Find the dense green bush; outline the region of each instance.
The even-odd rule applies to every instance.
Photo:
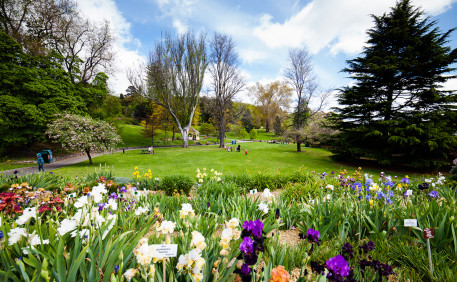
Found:
[[[158,189],[161,190],[165,191],[166,195],[171,195],[174,193],[178,193],[188,195],[194,183],[194,182],[193,178],[183,175],[175,174],[173,175],[165,176],[161,181],[158,186]]]
[[[243,189],[235,183],[231,182],[221,183],[223,182],[216,182],[212,183],[206,183],[198,186],[197,190],[198,194],[202,196],[202,197],[209,198],[213,195],[217,195],[218,197],[223,196],[227,197],[240,195],[243,191]]]
[[[310,199],[312,199],[316,198],[319,194],[319,190],[314,186],[309,184],[299,183],[289,183],[284,187],[284,191],[281,194],[281,198],[285,201],[292,202],[306,202]]]

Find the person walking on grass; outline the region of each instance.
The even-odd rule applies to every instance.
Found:
[[[245,153],[246,157],[248,153],[247,150],[248,149],[245,149]]]
[[[38,153],[37,156],[37,161],[39,172],[42,171],[44,172],[44,161],[41,155],[41,153]]]

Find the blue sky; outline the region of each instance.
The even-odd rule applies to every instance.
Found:
[[[147,62],[149,52],[155,41],[161,39],[161,32],[182,33],[188,30],[210,34],[215,31],[231,35],[235,42],[242,62],[241,67],[247,85],[252,85],[256,82],[266,83],[277,80],[282,80],[282,70],[287,64],[287,55],[290,48],[305,48],[312,54],[314,71],[322,90],[342,87],[351,82],[341,70],[346,66],[346,60],[354,58],[360,53],[366,40],[366,30],[373,25],[370,14],[380,15],[389,11],[395,0],[275,0],[243,0],[83,0],[77,0],[82,13],[93,21],[99,21],[104,18],[110,21],[113,31],[117,38],[116,49],[116,61],[109,82],[110,87],[115,94],[123,93],[129,84],[126,78],[126,72],[131,68],[137,68]],[[457,0],[411,0],[415,6],[421,6],[427,15],[438,21],[438,26],[443,32],[457,25]],[[457,48],[457,31],[452,34],[450,45]],[[246,102],[250,102],[250,98],[242,92],[237,99]],[[447,83],[446,88],[457,89],[457,81]]]

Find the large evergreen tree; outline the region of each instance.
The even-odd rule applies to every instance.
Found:
[[[355,81],[354,85],[342,89],[338,96],[339,103],[342,107],[336,109],[340,132],[335,143],[337,157],[354,159],[365,157],[376,159],[380,164],[408,163],[418,167],[430,167],[438,165],[449,156],[449,153],[457,148],[456,123],[457,118],[456,111],[457,96],[455,92],[442,90],[442,85],[446,80],[457,77],[451,73],[455,70],[449,66],[457,60],[457,51],[447,46],[449,34],[455,29],[442,33],[436,26],[436,22],[424,16],[421,10],[412,6],[409,0],[402,0],[397,3],[388,14],[373,17],[375,25],[368,32],[369,39],[363,53],[358,57],[348,62],[348,67],[342,71],[349,73]]]

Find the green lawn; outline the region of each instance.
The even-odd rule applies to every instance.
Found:
[[[159,177],[170,174],[176,173],[194,176],[197,168],[212,168],[225,174],[235,174],[262,170],[269,171],[278,169],[282,172],[291,172],[300,168],[320,172],[338,171],[343,168],[351,172],[357,167],[344,167],[330,159],[331,152],[317,148],[303,148],[303,152],[299,153],[295,152],[296,145],[287,145],[271,144],[255,142],[256,143],[240,143],[242,152],[229,152],[219,148],[215,145],[184,148],[177,147],[171,148],[155,148],[156,154],[152,155],[146,154],[140,154],[140,150],[127,151],[123,153],[117,153],[93,158],[94,165],[90,167],[87,161],[67,167],[55,170],[54,173],[70,176],[81,176],[93,172],[101,166],[106,166],[113,170],[115,176],[131,177],[135,166],[138,166],[140,172],[151,169],[153,175]],[[248,156],[244,154],[244,149],[248,149]],[[372,173],[379,173],[379,171],[368,170]]]
[[[119,148],[126,147],[145,147],[151,145],[151,137],[145,137],[140,133],[142,129],[142,126],[124,124],[118,126],[118,132],[122,138],[123,142],[118,145]],[[169,141],[164,142],[163,139],[171,139],[173,133],[169,132],[166,133],[159,130],[156,136],[154,136],[154,146],[167,145],[181,145],[183,141],[179,140]],[[181,137],[181,134],[177,133],[175,135],[176,138]],[[193,141],[189,141],[189,144],[193,144]]]
[[[0,174],[2,170],[7,170],[24,167],[38,166],[34,163],[24,163],[6,162],[1,162],[0,165]]]

